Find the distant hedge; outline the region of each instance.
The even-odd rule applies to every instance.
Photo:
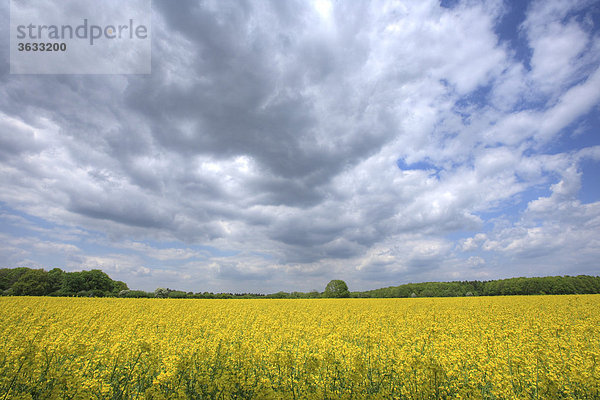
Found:
[[[600,277],[583,275],[573,276],[537,277],[529,278],[522,277],[498,280],[482,281],[427,282],[423,283],[413,283],[361,292],[353,292],[352,297],[379,298],[410,297],[414,293],[418,297],[450,297],[475,295],[484,296],[511,295],[539,295],[550,294],[554,295],[565,294],[600,294]]]
[[[231,299],[248,299],[255,298],[278,299],[337,297],[347,297],[347,286],[342,287],[344,296],[333,296],[328,292],[278,292],[273,294],[192,292],[159,288],[152,292],[137,290],[129,290],[126,283],[112,280],[107,274],[97,269],[78,272],[66,272],[56,267],[49,271],[22,267],[0,269],[0,295],[9,296],[74,296],[97,297],[152,298]],[[434,297],[485,296],[510,295],[525,295],[596,294],[600,293],[600,277],[596,276],[579,275],[577,276],[562,276],[526,278],[522,277],[498,280],[413,283],[360,292],[350,292],[349,296],[355,298],[389,298]]]

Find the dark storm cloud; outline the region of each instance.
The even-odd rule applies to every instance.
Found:
[[[167,80],[168,64],[158,62],[151,78],[140,78],[131,83],[127,92],[127,104],[145,115],[149,121],[154,138],[165,147],[181,154],[210,154],[217,157],[228,157],[242,154],[250,156],[275,177],[301,181],[262,183],[255,189],[272,194],[272,202],[282,204],[297,203],[299,198],[307,196],[315,201],[322,195],[313,190],[326,182],[343,168],[356,162],[377,150],[393,132],[382,132],[380,127],[358,120],[356,124],[330,127],[322,124],[323,113],[348,113],[348,118],[366,108],[367,104],[353,105],[352,92],[346,91],[343,70],[349,65],[360,67],[366,60],[364,51],[348,52],[345,47],[356,48],[355,39],[351,36],[332,41],[321,41],[309,35],[311,19],[306,16],[305,6],[291,12],[292,3],[284,8],[268,3],[255,3],[242,5],[226,3],[213,11],[194,2],[187,2],[175,8],[159,1],[156,5],[167,25],[157,35],[178,32],[185,36],[192,77],[187,77],[191,84],[181,86]],[[295,186],[301,186],[302,192],[313,192],[299,197]],[[174,124],[179,120],[187,121],[184,127]],[[317,110],[317,105],[325,105],[329,109]],[[160,60],[162,55],[158,54],[155,59]],[[325,134],[325,141],[318,136]]]
[[[136,227],[151,228],[162,228],[169,229],[172,222],[172,217],[163,213],[159,210],[150,207],[141,201],[137,202],[127,198],[113,198],[108,201],[106,199],[98,201],[89,201],[89,199],[72,199],[68,207],[69,211],[85,216],[102,220],[107,220]]]

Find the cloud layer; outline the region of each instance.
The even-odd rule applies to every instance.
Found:
[[[435,1],[394,2],[214,1],[181,0],[177,6],[158,0],[153,2],[152,75],[62,76],[9,75],[5,68],[0,75],[0,216],[2,222],[0,259],[4,265],[60,266],[67,269],[100,268],[135,287],[149,289],[164,285],[194,291],[232,291],[321,290],[330,278],[343,278],[355,290],[422,280],[485,279],[521,275],[597,273],[600,250],[600,197],[583,203],[580,198],[583,183],[597,178],[599,160],[600,51],[598,6],[591,1],[533,1],[508,29],[506,19],[514,16],[516,5],[499,1],[461,2],[448,9]]]

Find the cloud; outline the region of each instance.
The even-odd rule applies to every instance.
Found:
[[[67,267],[101,267],[148,291],[158,286],[194,290],[194,285],[221,290],[319,290],[329,278],[346,277],[357,289],[414,280],[505,276],[533,259],[539,260],[531,273],[587,270],[600,249],[593,239],[596,203],[577,203],[578,190],[583,186],[581,161],[600,159],[592,138],[599,102],[600,42],[590,2],[531,1],[523,21],[512,27],[529,48],[530,59],[517,60],[515,44],[499,40],[496,28],[509,8],[498,1],[460,2],[449,10],[436,1],[386,2],[201,2],[186,0],[174,7],[167,1],[153,1],[152,75],[64,76],[11,75],[0,69],[0,200],[10,224],[1,232],[9,239],[0,254],[6,266],[32,259],[43,266],[45,250],[21,239],[69,246],[62,261]],[[555,255],[566,249],[581,249],[575,264]],[[587,124],[592,127],[575,141],[571,134]],[[60,262],[59,252],[49,250],[52,262]]]
[[[531,78],[534,82],[537,90],[550,93],[563,90],[569,84],[581,78],[578,73],[582,69],[588,68],[597,63],[599,54],[595,51],[591,51],[597,44],[597,33],[592,33],[594,24],[585,21],[590,18],[593,11],[592,2],[585,0],[576,2],[556,1],[545,2],[541,1],[533,2],[523,26],[526,31],[533,53],[531,61],[532,69]]]
[[[487,234],[480,233],[464,241],[462,251],[471,251],[480,249],[485,253],[500,253],[513,264],[512,269],[517,271],[520,266],[524,266],[523,272],[529,275],[547,269],[547,273],[557,273],[562,270],[564,274],[575,273],[592,273],[597,266],[595,255],[598,244],[597,233],[600,228],[600,202],[582,204],[576,197],[581,184],[581,174],[574,164],[562,172],[560,180],[550,186],[551,194],[531,201],[517,223],[506,226],[502,223],[494,230]]]
[[[77,259],[82,254],[81,249],[74,245],[57,241],[44,240],[28,237],[15,237],[0,232],[0,238],[2,241],[0,248],[0,252],[8,265],[15,266],[21,266],[37,268],[48,268],[55,265],[56,260],[70,260]]]

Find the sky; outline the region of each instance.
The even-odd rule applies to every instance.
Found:
[[[233,292],[322,291],[330,279],[343,279],[353,291],[427,281],[486,280],[521,276],[600,275],[600,2],[581,0],[506,1],[212,0],[152,0],[151,74],[113,75],[16,75],[9,71],[9,1],[3,0],[0,11],[0,266],[74,270],[100,269],[133,289],[150,290],[161,287],[197,292]]]

